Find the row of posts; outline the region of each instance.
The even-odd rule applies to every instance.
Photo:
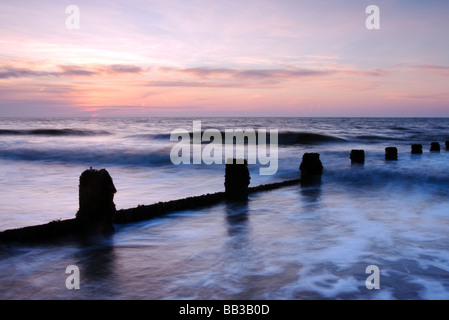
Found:
[[[246,161],[242,164],[229,164],[226,166],[225,185],[226,198],[229,200],[248,200],[248,186],[250,181],[250,177],[248,167]],[[319,153],[304,153],[299,169],[301,173],[301,183],[312,183],[320,180],[320,178],[323,172],[323,167]],[[350,154],[351,163],[363,164],[365,161],[365,154],[364,150],[353,149]],[[385,150],[385,160],[398,160],[398,149],[395,147],[387,147]],[[412,144],[411,149],[411,154],[423,154],[423,148],[422,144]],[[441,148],[439,142],[431,142],[430,152],[439,152]],[[448,152],[449,150],[449,140],[444,143]]]
[[[97,170],[91,168],[80,175],[79,194],[79,209],[74,220],[54,221],[48,224],[38,226],[0,232],[0,242],[8,240],[49,238],[74,233],[111,233],[114,229],[113,225],[117,215],[117,211],[113,199],[117,191],[110,175],[105,169]],[[246,159],[241,163],[234,158],[232,163],[226,164],[225,173],[225,192],[204,195],[199,197],[182,199],[187,201],[162,203],[163,209],[168,212],[179,210],[195,207],[203,206],[209,203],[214,203],[218,200],[235,201],[248,201],[250,176]],[[312,184],[320,181],[323,169],[319,153],[305,153],[300,164],[301,179],[266,185],[262,187],[276,187],[299,182],[303,185]],[[352,150],[350,156],[353,163],[364,163],[365,155],[363,150]],[[386,147],[384,157],[388,160],[397,160],[397,147]],[[422,153],[422,145],[412,144],[412,153],[417,154]],[[433,142],[430,151],[440,151],[440,144]],[[446,144],[446,150],[449,150],[449,140]],[[138,211],[143,208],[139,207],[133,211]]]
[[[91,168],[83,173],[80,178],[80,187],[79,192],[80,208],[75,219],[85,225],[94,225],[103,227],[111,227],[116,213],[115,205],[113,199],[116,190],[112,180],[107,171],[103,169],[98,171]],[[233,163],[227,164],[225,170],[225,188],[224,199],[231,201],[247,201],[249,192],[250,176],[248,168],[247,161],[240,163],[234,159]],[[321,162],[319,153],[304,153],[299,169],[301,173],[301,184],[306,183],[313,183],[320,180],[323,172],[323,166]],[[350,154],[350,158],[353,163],[364,163],[365,159],[365,154],[364,150],[352,150]],[[387,147],[385,150],[385,160],[398,160],[398,149],[395,147]],[[413,144],[411,150],[412,154],[418,154],[422,153],[422,145],[418,144]],[[434,141],[431,145],[430,151],[440,151],[440,144]],[[449,150],[449,140],[446,144],[446,150]]]
[[[365,157],[364,150],[355,150],[355,149],[351,151],[350,158],[353,163],[364,163]],[[395,147],[386,147],[385,150],[385,160],[398,160],[398,149]],[[411,154],[423,154],[423,148],[422,144],[411,144]],[[430,152],[440,152],[441,148],[439,142],[432,142],[430,148]],[[449,151],[449,141],[445,141],[446,151]]]

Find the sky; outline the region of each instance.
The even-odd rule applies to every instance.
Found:
[[[318,116],[402,116],[449,117],[449,0],[200,0],[101,0],[97,1],[73,0],[1,0],[0,5],[0,117],[77,116],[99,117],[104,116],[283,116],[287,117]],[[366,23],[374,16],[365,10],[371,5],[379,7],[379,29],[368,29]],[[70,6],[76,6],[80,14],[76,18],[73,11],[65,11]]]

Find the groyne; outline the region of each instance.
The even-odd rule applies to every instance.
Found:
[[[234,159],[226,164],[224,185],[225,191],[190,197],[147,205],[140,205],[134,208],[117,210],[113,200],[116,190],[112,178],[106,169],[95,170],[91,168],[83,172],[80,177],[79,190],[79,209],[74,219],[56,220],[45,224],[7,230],[0,232],[0,243],[21,242],[33,243],[43,241],[52,241],[58,238],[82,238],[93,235],[104,235],[114,232],[114,225],[122,225],[156,218],[179,211],[192,210],[214,205],[226,201],[247,201],[249,194],[277,189],[288,186],[299,185],[304,186],[320,182],[324,168],[321,162],[319,153],[305,153],[299,168],[301,178],[251,187],[249,187],[251,178],[246,160],[240,159]],[[365,154],[364,150],[353,149],[350,154],[351,163],[365,164]],[[398,160],[398,148],[388,146],[385,150],[385,161]],[[411,154],[422,154],[422,145],[412,144],[411,149]],[[440,152],[439,144],[432,142],[430,152]],[[449,142],[445,142],[446,150],[449,150]]]

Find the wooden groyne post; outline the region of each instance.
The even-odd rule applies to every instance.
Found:
[[[351,163],[362,164],[364,164],[365,160],[365,154],[364,150],[362,150],[352,149],[350,155]]]
[[[414,154],[422,154],[423,152],[422,148],[423,148],[422,144],[412,144],[411,149],[411,153]]]
[[[440,144],[437,142],[432,142],[431,144],[430,151],[433,152],[440,152]]]
[[[113,200],[114,195],[117,191],[110,175],[105,169],[97,170],[91,168],[83,172],[80,177],[79,192],[79,209],[76,214],[76,218],[85,231],[90,231],[102,233],[106,233],[114,230],[113,224],[116,213],[116,207]]]
[[[248,200],[248,187],[250,183],[251,178],[249,173],[247,161],[243,159],[229,159],[226,161],[225,174],[225,183],[224,181],[226,200],[237,201],[244,201]]]
[[[299,168],[301,173],[301,183],[310,183],[317,182],[321,181],[321,176],[323,173],[323,167],[322,163],[320,159],[320,153],[305,153],[303,156],[302,161]]]
[[[386,148],[385,149],[385,159],[388,160],[398,160],[398,149],[395,147],[388,147]]]

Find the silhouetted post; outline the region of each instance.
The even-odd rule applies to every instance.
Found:
[[[433,152],[440,152],[440,144],[437,142],[432,142],[431,145],[430,151]]]
[[[388,160],[398,160],[398,151],[396,147],[387,147],[385,150],[385,159]]]
[[[321,162],[319,153],[306,153],[303,155],[302,162],[299,168],[301,172],[301,182],[310,182],[319,181],[323,172],[323,166]]]
[[[76,215],[76,219],[80,222],[83,227],[82,231],[93,232],[109,232],[114,230],[113,222],[116,212],[116,208],[113,201],[114,195],[117,191],[110,175],[105,169],[97,170],[91,168],[83,172],[80,177],[79,192],[79,210]]]
[[[247,162],[245,159],[242,164],[238,162],[237,159],[229,159],[226,161],[225,176],[225,192],[226,200],[237,201],[244,201],[248,200],[248,187],[250,183],[250,174],[248,168]]]
[[[350,154],[350,158],[352,163],[354,163],[363,164],[365,161],[365,155],[364,150],[357,150],[353,149]]]
[[[422,148],[423,148],[422,144],[412,144],[411,149],[411,153],[414,154],[421,154],[423,153]]]
[[[449,151],[449,141],[446,141],[445,143],[446,151]]]

